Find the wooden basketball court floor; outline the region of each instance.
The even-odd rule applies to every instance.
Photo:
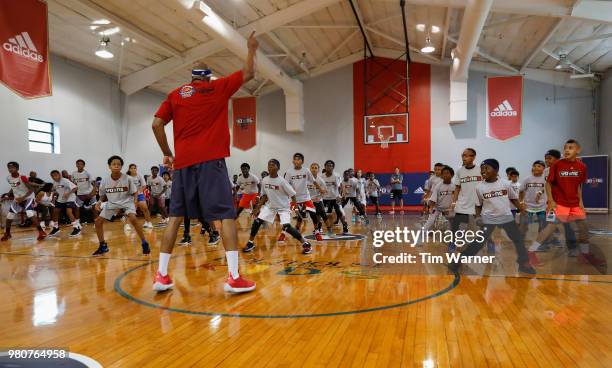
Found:
[[[198,227],[193,227],[194,245],[176,248],[170,267],[176,285],[173,291],[156,295],[151,289],[162,231],[159,227],[147,233],[154,251],[150,258],[141,255],[136,233],[124,231],[120,222],[107,225],[106,232],[111,251],[105,258],[95,259],[89,256],[97,247],[93,225],[87,225],[80,240],[69,239],[67,228],[59,238],[36,243],[33,232],[16,232],[12,242],[0,244],[0,277],[3,294],[0,306],[0,347],[67,347],[72,352],[88,355],[107,367],[299,367],[304,366],[443,367],[612,367],[612,277],[566,256],[566,249],[554,249],[540,256],[546,264],[535,277],[516,274],[513,247],[503,235],[496,235],[498,262],[492,266],[464,270],[462,276],[449,274],[443,265],[414,266],[399,273],[360,264],[364,263],[363,240],[316,242],[312,255],[302,255],[298,243],[290,239],[286,245],[275,245],[279,227],[269,226],[260,232],[254,253],[241,256],[241,272],[257,282],[258,289],[250,294],[232,295],[223,292],[222,282],[227,273],[222,245],[208,246]],[[384,218],[370,225],[370,230],[415,225],[416,214]],[[612,259],[610,234],[593,236],[592,246],[608,260]],[[612,229],[612,219],[609,215],[590,216],[592,227]],[[243,243],[248,235],[248,218],[241,217],[240,239]],[[430,244],[417,249],[440,253],[445,249],[441,245]],[[351,232],[372,236],[364,227],[354,225]],[[566,270],[567,275],[550,274],[554,270]]]

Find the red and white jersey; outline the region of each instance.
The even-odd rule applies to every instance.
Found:
[[[14,197],[22,197],[26,195],[29,190],[25,183],[29,183],[28,178],[25,176],[21,175],[17,177],[13,177],[12,175],[7,176],[7,181],[11,187]],[[33,192],[25,199],[29,199],[35,197]]]
[[[309,169],[303,167],[299,169],[291,168],[285,173],[284,177],[288,182],[292,186],[296,192],[296,199],[298,203],[305,202],[311,200],[311,197],[308,189],[308,185],[314,183],[314,178],[312,174]]]

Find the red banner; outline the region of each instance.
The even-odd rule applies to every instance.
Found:
[[[245,98],[236,98],[232,99],[233,123],[233,146],[244,151],[248,150],[256,145],[256,97],[247,97]]]
[[[506,140],[520,135],[522,124],[522,104],[523,82],[522,76],[510,76],[508,77],[489,77],[487,81],[487,127],[486,131],[488,137],[500,140]]]
[[[0,0],[0,42],[2,46],[0,50],[0,82],[24,98],[37,98],[51,95],[51,86],[49,66],[47,4],[40,0]]]

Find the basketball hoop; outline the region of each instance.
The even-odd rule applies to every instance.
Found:
[[[388,149],[389,147],[389,143],[392,136],[385,136],[381,134],[378,135],[380,136],[378,136],[381,143],[381,148],[384,149]]]

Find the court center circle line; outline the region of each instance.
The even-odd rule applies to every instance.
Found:
[[[218,316],[223,317],[270,319],[285,319],[308,318],[326,317],[348,315],[361,314],[397,308],[414,304],[441,296],[453,290],[460,282],[461,278],[458,273],[454,274],[454,279],[447,287],[432,294],[419,298],[400,303],[384,306],[347,311],[323,313],[303,314],[275,315],[229,313],[217,312],[195,311],[178,308],[164,306],[146,301],[135,297],[127,292],[121,287],[121,283],[124,278],[131,273],[137,270],[158,262],[150,262],[132,268],[125,271],[116,278],[114,284],[114,288],[117,293],[130,301],[152,308],[165,310],[178,313],[193,315],[201,315],[214,317]]]

